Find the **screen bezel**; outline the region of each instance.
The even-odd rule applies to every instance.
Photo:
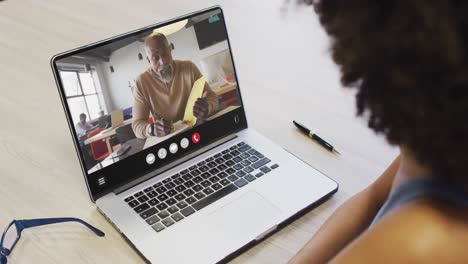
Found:
[[[94,202],[101,197],[121,186],[159,169],[224,137],[242,130],[248,127],[241,94],[239,80],[236,69],[229,37],[225,21],[224,14],[220,6],[215,6],[195,12],[163,22],[155,24],[100,41],[52,56],[51,65],[67,120],[73,139],[83,173],[91,200]],[[134,154],[120,161],[94,172],[89,174],[85,164],[83,154],[80,148],[72,117],[70,112],[56,62],[64,58],[71,56],[121,40],[148,31],[213,11],[219,10],[222,17],[222,21],[226,31],[227,42],[231,58],[233,63],[234,75],[237,82],[237,91],[240,103],[240,107],[208,122],[197,126],[174,136],[163,142]],[[179,151],[177,155],[169,156],[163,161],[148,165],[145,160],[147,153],[153,153],[157,156],[157,150],[161,147],[168,149],[169,144],[173,142],[180,142],[180,138],[187,137],[189,140],[194,132],[200,133],[202,140],[194,147],[183,151]],[[106,178],[106,185],[100,186],[96,181],[103,176]]]

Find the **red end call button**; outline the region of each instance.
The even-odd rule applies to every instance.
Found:
[[[200,139],[200,134],[198,133],[194,133],[192,136],[192,142],[195,144],[199,143],[201,138]]]

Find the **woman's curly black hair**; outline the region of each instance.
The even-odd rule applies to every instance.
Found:
[[[368,116],[368,126],[378,133],[383,133],[391,144],[403,145],[410,149],[419,161],[432,168],[434,175],[444,177],[467,188],[468,184],[468,21],[468,1],[458,0],[429,1],[421,0],[395,0],[391,1],[361,0],[322,0],[312,3],[321,23],[332,40],[331,52],[334,60],[339,66],[342,74],[341,81],[345,87],[357,88],[357,109],[358,115]],[[312,4],[311,0],[303,0],[307,4]]]

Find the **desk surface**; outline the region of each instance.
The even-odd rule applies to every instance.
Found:
[[[224,10],[244,102],[250,125],[341,184],[340,189],[333,198],[234,260],[233,263],[284,263],[306,242],[338,205],[371,182],[396,156],[397,150],[388,146],[383,139],[369,130],[364,121],[355,117],[354,92],[340,88],[338,70],[328,57],[327,38],[319,25],[312,9],[291,7],[287,13],[282,13],[284,0],[239,1],[216,0],[175,0],[171,1],[153,0],[131,1],[57,1],[11,0],[0,3],[0,77],[2,84],[0,95],[0,111],[4,113],[0,130],[0,171],[1,179],[0,228],[4,228],[12,219],[69,216],[81,217],[106,232],[106,238],[98,238],[79,225],[66,224],[26,230],[10,259],[12,263],[88,263],[144,263],[142,259],[108,222],[98,212],[88,196],[49,63],[54,54],[219,3]],[[342,151],[341,157],[332,155],[297,131],[292,124],[292,119],[300,120]]]

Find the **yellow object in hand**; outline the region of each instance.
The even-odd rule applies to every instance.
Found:
[[[205,75],[196,80],[193,86],[188,100],[186,106],[184,115],[183,120],[189,127],[193,127],[196,123],[198,119],[194,116],[193,111],[194,106],[197,99],[202,97],[206,81]]]

